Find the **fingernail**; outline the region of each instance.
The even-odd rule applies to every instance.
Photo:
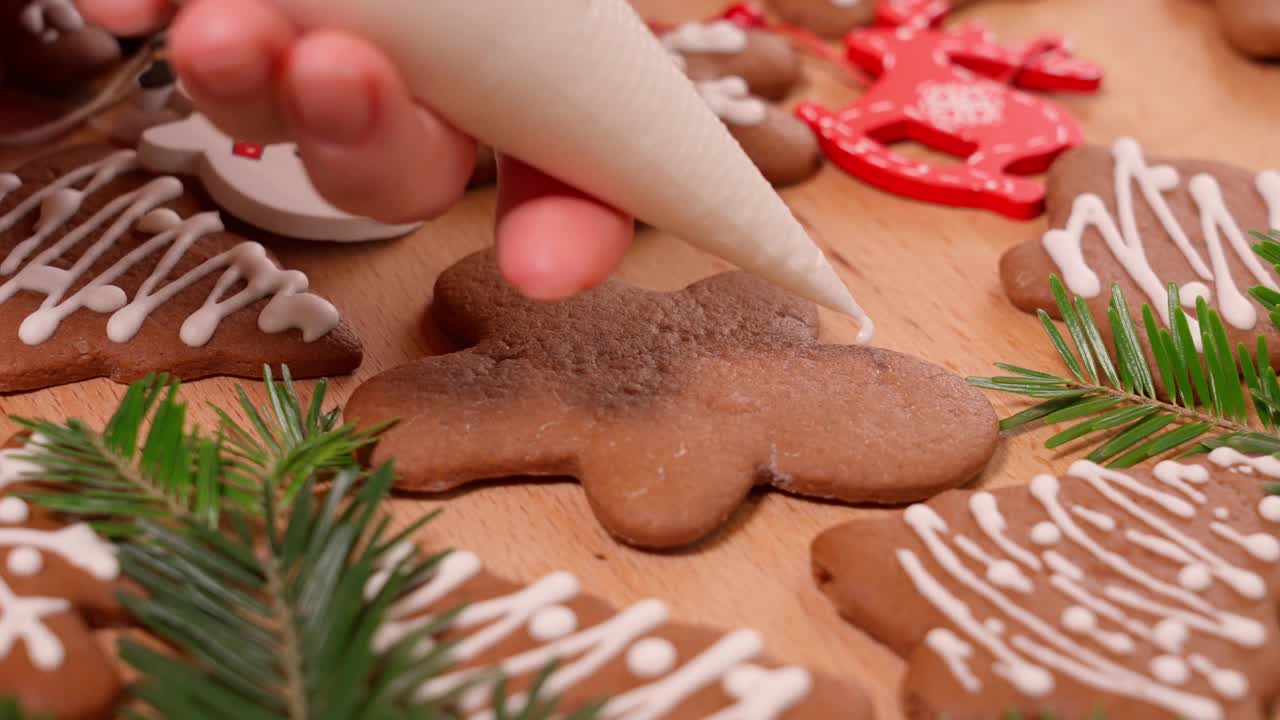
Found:
[[[253,48],[241,43],[236,43],[229,46],[203,52],[199,60],[190,64],[185,73],[195,84],[199,93],[216,98],[226,98],[237,99],[265,91],[270,81],[270,58]]]
[[[368,82],[358,71],[347,68],[326,67],[321,71],[297,71],[291,80],[290,101],[299,132],[305,133],[314,139],[336,144],[347,145],[357,144],[366,139],[373,127],[373,101]]]

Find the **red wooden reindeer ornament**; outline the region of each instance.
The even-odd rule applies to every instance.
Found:
[[[892,193],[940,204],[988,209],[1020,220],[1035,217],[1043,210],[1044,187],[1023,175],[1041,172],[1062,152],[1082,142],[1079,126],[1066,110],[1014,88],[1094,92],[1101,82],[1101,71],[1095,65],[1073,58],[1062,36],[1044,36],[1024,45],[1000,46],[984,27],[974,24],[946,30],[935,27],[947,7],[941,0],[890,0],[879,7],[878,28],[853,30],[846,38],[849,60],[879,80],[856,103],[836,113],[809,102],[795,111],[815,129],[830,161],[859,178]],[[959,165],[938,166],[891,151],[889,144],[908,139],[963,159]]]

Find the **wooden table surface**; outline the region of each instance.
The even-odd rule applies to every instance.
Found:
[[[872,510],[812,502],[767,492],[754,495],[723,531],[698,547],[674,554],[648,554],[620,546],[601,531],[575,483],[546,482],[473,488],[444,497],[395,499],[388,509],[405,522],[443,504],[448,510],[424,532],[432,545],[475,549],[495,571],[524,580],[558,568],[575,571],[592,591],[617,604],[662,595],[681,619],[718,625],[756,627],[766,634],[771,652],[781,658],[862,679],[884,719],[901,718],[896,692],[904,666],[896,657],[838,618],[809,578],[808,545],[818,531]],[[1102,64],[1106,71],[1105,90],[1096,96],[1058,98],[1081,119],[1088,140],[1104,144],[1124,135],[1137,137],[1151,153],[1210,157],[1251,168],[1280,167],[1280,67],[1250,63],[1230,51],[1221,37],[1212,3],[1201,0],[990,0],[974,4],[956,17],[983,19],[1006,41],[1021,41],[1041,32],[1067,32],[1078,54]],[[1004,360],[1049,369],[1057,367],[1034,318],[1016,311],[1003,295],[995,268],[1002,251],[1044,231],[1044,221],[1016,222],[983,212],[935,207],[888,196],[828,166],[816,179],[782,193],[797,214],[812,226],[819,241],[842,258],[838,268],[879,325],[878,345],[923,356],[962,375],[989,374],[991,361]],[[448,264],[491,242],[493,193],[482,190],[411,238],[362,246],[303,245],[279,249],[286,262],[311,274],[313,288],[335,301],[365,342],[367,358],[355,376],[335,379],[333,400],[340,401],[369,376],[440,349],[423,322],[434,279]],[[671,238],[644,232],[620,271],[624,279],[670,290],[727,266]],[[0,398],[2,413],[104,421],[123,388],[104,380]],[[1043,431],[1008,437],[979,483],[989,487],[1025,482],[1037,471],[1063,471],[1072,455],[1042,450]],[[647,18],[676,20],[707,17],[722,8],[721,0],[634,0]],[[809,66],[807,86],[797,95],[839,106],[859,92],[836,81],[833,72],[815,63]],[[212,425],[207,402],[231,403],[234,381],[217,379],[190,384],[185,391],[199,423]],[[822,333],[833,342],[850,342],[855,330],[850,322],[825,313]],[[2,150],[0,168],[8,168],[34,152]],[[993,396],[997,411],[1005,415],[1019,405]],[[0,438],[13,428],[0,419]]]

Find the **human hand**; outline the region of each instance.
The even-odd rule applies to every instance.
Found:
[[[78,0],[86,19],[122,36],[149,32],[172,20],[167,37],[170,62],[197,106],[219,127],[234,137],[254,142],[295,141],[312,182],[326,199],[345,211],[392,223],[431,219],[448,210],[463,194],[475,162],[476,143],[412,97],[395,67],[378,48],[354,35],[335,31],[300,31],[267,0],[188,0],[179,11],[171,0]],[[514,287],[532,298],[552,300],[569,296],[602,282],[619,262],[634,234],[630,217],[512,158],[500,159],[496,239],[501,272]]]

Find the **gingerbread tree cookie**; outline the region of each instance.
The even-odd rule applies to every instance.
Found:
[[[869,720],[873,715],[869,700],[858,686],[795,666],[784,666],[763,656],[764,640],[757,631],[745,629],[724,633],[671,621],[668,606],[658,599],[643,600],[618,611],[597,598],[581,594],[578,578],[567,572],[554,572],[523,588],[484,572],[478,556],[459,550],[446,555],[431,580],[408,593],[391,609],[391,620],[379,629],[374,646],[386,648],[426,626],[445,609],[464,607],[440,642],[453,642],[452,656],[459,666],[420,687],[420,698],[442,697],[496,669],[509,678],[510,707],[522,702],[533,680],[553,659],[559,663],[546,682],[545,690],[558,696],[560,709],[570,712],[607,698],[601,718],[662,718],[666,720],[781,720],[826,719],[838,715],[849,720]],[[458,708],[468,717],[486,717],[492,684],[483,681],[461,695]],[[388,557],[394,562],[413,552],[412,546],[399,546]],[[369,588],[371,595],[381,588],[377,577]]]
[[[424,360],[378,375],[352,394],[345,416],[362,424],[401,419],[380,441],[374,460],[396,458],[405,490],[442,491],[482,479],[518,475],[574,475],[580,480],[602,525],[619,539],[639,546],[665,548],[693,543],[721,526],[754,486],[765,485],[806,496],[853,502],[894,503],[918,499],[967,482],[986,464],[997,442],[996,417],[987,401],[959,378],[919,359],[885,350],[824,344],[817,341],[815,307],[742,272],[718,275],[674,293],[658,293],[611,282],[571,300],[549,305],[524,299],[504,283],[489,252],[463,259],[438,279],[433,310],[448,336],[469,349]]]
[[[892,517],[853,521],[824,533],[813,545],[816,578],[842,615],[881,640],[910,662],[903,692],[908,717],[987,720],[1015,712],[1025,717],[1217,720],[1259,718],[1280,690],[1280,644],[1277,640],[1277,591],[1280,587],[1280,497],[1265,494],[1258,474],[1280,475],[1276,458],[1251,458],[1224,447],[1194,462],[1163,461],[1152,469],[1118,472],[1081,460],[1062,479],[1040,474],[1027,485],[990,492],[953,491]]]
[[[84,719],[113,717],[112,709],[125,689],[113,663],[94,638],[91,629],[124,615],[114,596],[119,586],[119,567],[113,547],[84,524],[66,525],[45,511],[13,495],[37,468],[21,458],[27,448],[0,449],[0,697],[15,697],[23,709],[34,716]]]
[[[1181,306],[1193,312],[1200,297],[1221,314],[1232,346],[1241,341],[1252,347],[1255,336],[1266,335],[1271,342],[1273,360],[1280,357],[1280,335],[1268,320],[1266,311],[1246,291],[1252,284],[1280,290],[1275,274],[1252,250],[1248,232],[1280,226],[1280,173],[1273,171],[1253,172],[1210,161],[1149,159],[1135,139],[1119,139],[1109,148],[1092,145],[1069,152],[1055,163],[1049,175],[1047,201],[1050,231],[1007,252],[1000,262],[1001,278],[1009,298],[1021,309],[1057,311],[1047,280],[1050,274],[1059,274],[1069,293],[1083,297],[1096,317],[1105,317],[1112,284],[1118,284],[1135,310],[1146,302],[1165,326],[1169,322],[1168,282],[1179,286]],[[1110,334],[1109,323],[1099,329]]]
[[[330,302],[310,292],[305,274],[280,267],[260,244],[225,231],[219,215],[185,190],[180,179],[141,172],[135,152],[90,146],[70,149],[28,164],[11,174],[0,174],[0,335],[7,349],[0,357],[0,392],[27,390],[96,377],[130,380],[158,370],[189,379],[218,374],[256,376],[264,363],[289,365],[297,377],[347,373],[361,362],[360,345]]]

